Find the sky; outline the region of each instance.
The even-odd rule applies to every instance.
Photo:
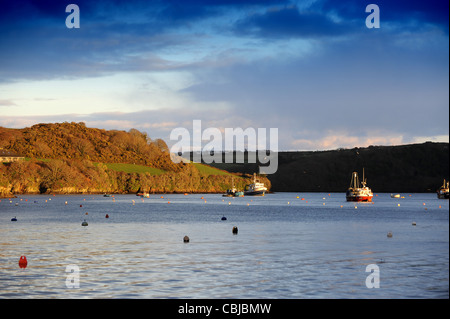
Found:
[[[429,141],[449,142],[449,1],[327,0],[291,1],[261,0],[171,0],[167,1],[83,0],[0,0],[0,127],[23,128],[39,123],[70,122],[85,122],[88,127],[123,130],[134,128],[147,133],[152,139],[161,138],[171,145],[170,134],[175,128],[185,128],[192,133],[194,120],[201,120],[201,129],[217,128],[222,132],[227,128],[278,128],[278,150],[324,150],[382,145],[399,145]],[[67,28],[66,19],[72,12],[65,12],[68,4],[76,4],[79,9],[80,28]],[[376,4],[379,9],[379,28],[367,28],[366,19],[372,12],[366,12],[367,4]]]

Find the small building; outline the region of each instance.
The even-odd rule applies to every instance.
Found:
[[[19,155],[12,151],[0,148],[0,162],[3,163],[7,163],[20,161],[25,159],[26,158],[20,155]]]

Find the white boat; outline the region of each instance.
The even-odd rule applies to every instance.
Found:
[[[264,196],[267,189],[264,184],[265,183],[261,183],[256,177],[256,174],[254,174],[253,183],[249,185],[247,185],[245,190],[244,191],[244,195],[247,196]]]

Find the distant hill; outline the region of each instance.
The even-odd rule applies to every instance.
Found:
[[[0,128],[0,148],[4,154],[16,154],[25,157],[16,162],[4,163],[0,162],[0,196],[7,197],[15,194],[38,193],[134,193],[140,191],[152,193],[211,193],[224,192],[235,183],[236,188],[243,189],[245,185],[251,183],[251,177],[234,174],[201,164],[183,163],[174,163],[171,159],[168,147],[162,139],[153,140],[146,134],[134,129],[128,131],[108,130],[89,128],[83,123],[66,123],[37,124],[27,128],[20,129]],[[270,182],[264,178],[265,183],[270,187]]]
[[[422,144],[415,144],[396,146],[372,146],[365,148],[342,149],[326,151],[306,152],[279,152],[278,157],[278,169],[276,173],[268,176],[272,186],[272,191],[309,192],[344,192],[349,186],[352,172],[356,170],[361,177],[364,170],[368,185],[375,192],[399,193],[404,192],[434,192],[442,183],[444,178],[449,179],[449,144],[427,142]],[[232,172],[249,173],[258,172],[258,164],[245,163],[241,164],[225,164],[211,163],[212,166]]]

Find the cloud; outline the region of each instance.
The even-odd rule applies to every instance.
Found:
[[[16,106],[17,104],[11,100],[0,100],[0,107],[3,106]]]
[[[261,38],[288,38],[292,37],[311,38],[326,36],[336,36],[347,33],[352,29],[347,23],[338,22],[334,21],[329,17],[321,12],[306,11],[300,11],[297,6],[289,6],[291,7],[271,8],[262,13],[256,13],[245,18],[237,22],[234,28],[236,33],[240,35],[250,35]]]
[[[150,137],[167,139],[173,127],[191,127],[193,119],[201,119],[204,127],[279,128],[280,149],[336,147],[347,147],[351,144],[392,143],[448,134],[448,3],[442,1],[422,2],[379,1],[382,28],[375,30],[365,28],[365,3],[355,0],[339,1],[317,0],[309,2],[238,0],[149,1],[77,1],[81,15],[81,29],[67,29],[64,22],[67,15],[64,2],[22,0],[5,2],[0,13],[0,106],[3,112],[0,124],[17,127],[38,122],[85,121],[88,125],[111,129],[115,128],[148,130]]]

